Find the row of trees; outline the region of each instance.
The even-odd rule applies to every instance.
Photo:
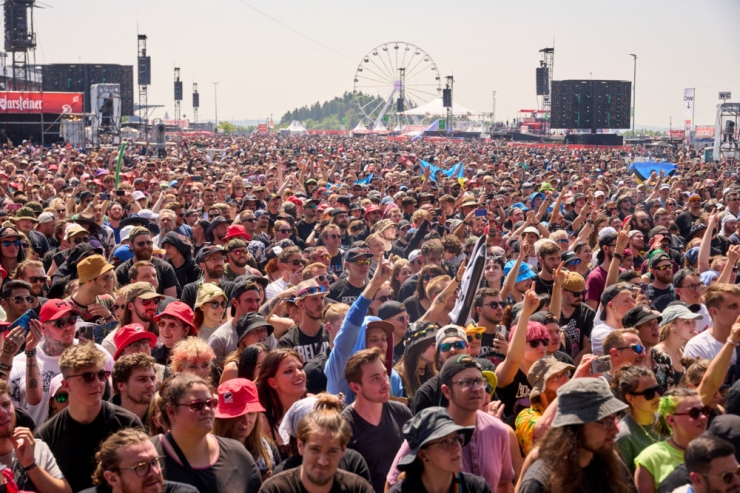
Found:
[[[334,98],[321,104],[318,101],[312,105],[289,111],[282,117],[278,127],[287,127],[294,119],[302,122],[307,129],[319,129],[323,130],[340,129],[343,124],[346,129],[354,128],[363,118],[353,94],[346,91],[342,96]],[[360,93],[358,97],[363,105],[369,103],[370,109],[381,102],[379,98]]]

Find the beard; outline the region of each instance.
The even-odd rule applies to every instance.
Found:
[[[246,266],[248,262],[247,262],[246,258],[242,261],[243,260],[232,259],[231,258],[230,263],[234,264],[236,267],[241,268],[242,268]]]
[[[207,272],[209,278],[214,279],[223,277],[222,276],[224,271],[224,267],[223,266],[219,266],[213,269],[206,268],[206,272]]]

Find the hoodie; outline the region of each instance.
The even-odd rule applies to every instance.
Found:
[[[162,245],[168,243],[172,245],[182,254],[185,259],[185,263],[177,269],[168,258],[167,262],[173,267],[179,283],[178,292],[178,298],[181,294],[181,288],[188,284],[196,281],[202,277],[202,271],[196,264],[191,254],[191,247],[190,243],[183,239],[178,233],[171,231],[166,234],[162,240]]]
[[[382,320],[378,317],[366,316],[367,312],[372,301],[360,295],[351,306],[334,340],[334,346],[328,357],[325,369],[327,380],[327,392],[334,394],[343,393],[347,404],[354,402],[355,396],[345,379],[344,372],[347,361],[351,356],[361,350],[366,349],[366,337],[367,323]],[[404,393],[401,377],[392,369],[393,353],[393,339],[392,334],[388,340],[385,362],[387,371],[390,376],[391,395],[395,397],[403,397]]]

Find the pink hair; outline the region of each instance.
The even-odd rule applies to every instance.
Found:
[[[527,325],[526,341],[529,341],[541,339],[545,339],[549,340],[550,336],[548,331],[546,327],[542,324],[538,322],[529,321]],[[512,340],[515,330],[511,330],[509,334],[509,343]]]

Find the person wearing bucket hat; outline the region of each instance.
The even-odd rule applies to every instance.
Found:
[[[157,336],[154,334],[145,330],[143,326],[139,324],[130,324],[119,328],[115,333],[114,342],[116,346],[116,350],[114,354],[114,360],[118,360],[120,356],[141,352],[150,355],[152,348],[157,344]],[[141,343],[145,343],[143,346]]]
[[[76,293],[66,299],[74,304],[81,313],[82,320],[100,325],[115,320],[111,310],[113,299],[112,295],[115,284],[114,267],[106,261],[102,255],[91,255],[78,262],[77,267],[79,285]]]
[[[615,397],[604,378],[576,378],[558,388],[558,408],[550,428],[538,443],[539,457],[522,476],[519,492],[526,493],[551,491],[552,485],[562,485],[563,491],[616,491],[623,492],[634,491],[631,477],[624,463],[614,452],[615,439],[618,432],[617,417],[628,406]]]
[[[228,304],[228,298],[224,291],[217,285],[209,283],[204,283],[200,288],[197,293],[194,312],[194,319],[193,323],[196,327],[199,337],[205,341],[209,340],[208,339],[223,322]]]
[[[519,445],[526,456],[532,449],[534,440],[542,436],[547,429],[546,424],[550,419],[542,419],[547,409],[551,409],[548,418],[553,414],[552,410],[556,407],[549,408],[556,398],[558,389],[569,381],[571,371],[575,370],[575,366],[559,361],[550,355],[537,361],[531,366],[526,378],[531,386],[530,397],[531,406],[525,409],[518,414],[515,421],[515,430]]]
[[[406,477],[400,482],[395,484],[388,492],[401,493],[427,491],[428,485],[433,485],[441,491],[463,491],[487,493],[492,491],[485,479],[470,473],[463,473],[464,468],[462,447],[468,443],[475,430],[473,426],[461,426],[456,424],[445,409],[440,407],[432,407],[424,410],[416,415],[404,425],[403,431],[409,448],[409,453],[399,460],[397,466],[399,470],[406,472]]]
[[[170,363],[170,354],[175,345],[182,340],[191,336],[197,335],[197,331],[193,322],[194,314],[192,309],[184,303],[177,301],[168,304],[163,311],[154,317],[159,329],[159,336],[162,344],[152,349],[152,355],[158,364],[167,365]]]

